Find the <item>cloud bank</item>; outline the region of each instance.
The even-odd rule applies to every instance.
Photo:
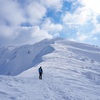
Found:
[[[46,38],[49,38],[60,37],[69,39],[86,43],[94,44],[98,45],[100,44],[99,40],[100,36],[100,8],[99,3],[100,5],[100,0],[75,0],[21,0],[0,0],[0,44],[1,46],[6,45],[19,45],[31,43],[31,44]]]

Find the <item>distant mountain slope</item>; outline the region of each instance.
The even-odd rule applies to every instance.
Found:
[[[89,45],[78,43],[70,41],[65,40],[59,38],[48,40],[46,39],[33,45],[22,45],[24,46],[13,48],[15,47],[1,48],[0,51],[0,74],[3,75],[17,75],[25,70],[26,70],[32,67],[37,65],[38,64],[42,61],[42,56],[52,52],[55,50],[54,47],[51,46],[51,44],[58,44],[56,45],[60,46],[58,45],[67,46],[67,49],[71,52],[75,53],[77,55],[78,59],[85,60],[90,60],[92,62],[100,62],[100,48]]]
[[[0,74],[3,75],[16,75],[22,72],[23,71],[28,69],[36,65],[42,61],[41,57],[46,54],[52,52],[54,49],[49,45],[53,43],[53,40],[50,41],[45,39],[46,40],[44,40],[33,45],[25,45],[20,47],[16,47],[14,50],[14,48],[12,49],[8,47],[9,48],[1,48],[0,51]]]

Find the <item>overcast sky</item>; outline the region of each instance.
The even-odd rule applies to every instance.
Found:
[[[100,0],[0,0],[0,46],[11,45],[16,45],[29,44],[31,43],[32,44],[43,39],[48,38],[60,37],[80,42],[98,45],[100,46]]]

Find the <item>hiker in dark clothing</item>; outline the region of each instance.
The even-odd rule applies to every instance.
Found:
[[[41,66],[38,70],[39,72],[39,79],[42,79],[43,70]]]

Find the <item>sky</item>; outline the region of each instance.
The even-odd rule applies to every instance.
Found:
[[[50,39],[54,38],[59,37],[74,41],[100,46],[100,0],[0,0],[0,46],[17,45],[29,44],[33,44],[46,38],[50,38]]]

